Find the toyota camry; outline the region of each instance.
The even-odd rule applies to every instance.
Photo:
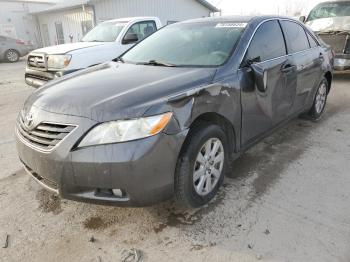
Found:
[[[159,30],[113,61],[89,68],[53,81],[36,90],[26,101],[17,119],[16,130],[17,145],[19,157],[28,173],[45,188],[67,199],[123,206],[145,206],[173,197],[183,206],[198,207],[207,203],[216,195],[226,174],[231,172],[235,161],[242,153],[288,121],[301,115],[312,120],[318,120],[325,110],[327,98],[331,88],[334,57],[331,50],[310,30],[303,24],[290,18],[267,16],[253,17],[227,17],[205,18],[177,23]]]

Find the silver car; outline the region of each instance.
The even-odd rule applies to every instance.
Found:
[[[21,40],[3,36],[0,36],[0,60],[4,60],[8,62],[17,62],[20,58],[21,57],[26,55],[33,49],[31,45],[26,44],[25,42]]]

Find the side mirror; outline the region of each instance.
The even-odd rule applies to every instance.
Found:
[[[127,33],[123,39],[122,42],[122,44],[129,44],[138,42],[139,39],[138,38],[137,34],[131,33]]]
[[[305,23],[306,19],[306,16],[300,16],[299,19],[300,22]]]
[[[256,63],[260,63],[261,62],[261,58],[259,55],[258,57],[245,59],[242,65],[242,67],[249,67],[254,64]]]
[[[259,92],[260,91],[262,93],[266,92],[267,86],[267,72],[264,68],[259,66],[260,65],[254,65],[254,63],[251,67],[253,73],[255,84]]]

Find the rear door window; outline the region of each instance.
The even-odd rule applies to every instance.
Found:
[[[315,37],[312,37],[308,32],[307,35],[311,48],[317,47],[318,45],[318,44],[314,38]]]
[[[246,58],[249,59],[254,59],[260,57],[261,62],[286,55],[286,49],[284,40],[281,28],[277,20],[269,21],[264,23],[259,27],[254,36],[249,47]]]
[[[308,39],[305,31],[303,27],[296,23],[291,21],[281,21],[282,27],[286,38],[287,48],[289,53],[293,53],[305,50],[310,48]]]

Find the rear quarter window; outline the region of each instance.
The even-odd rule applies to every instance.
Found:
[[[318,44],[314,38],[315,37],[312,37],[310,33],[307,33],[307,35],[311,48],[317,47],[318,45]]]
[[[293,53],[305,50],[310,48],[308,39],[305,31],[303,27],[296,23],[291,21],[281,21],[281,24],[286,38],[287,48],[289,53]]]
[[[281,28],[277,20],[272,21],[268,21],[263,23],[257,30],[252,40],[247,53],[246,58],[250,59],[254,59],[260,57],[261,62],[271,59],[279,57],[286,55],[286,51],[285,44]]]

